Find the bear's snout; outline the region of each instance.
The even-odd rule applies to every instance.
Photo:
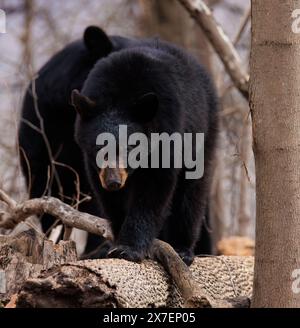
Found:
[[[117,191],[124,187],[125,184],[127,179],[128,175],[127,171],[123,168],[111,168],[107,167],[102,169],[101,170],[99,174],[100,181],[103,188],[109,191]]]

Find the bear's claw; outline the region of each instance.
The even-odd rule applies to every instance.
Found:
[[[135,250],[133,249],[129,246],[125,245],[119,245],[111,248],[107,254],[107,257],[110,258],[118,258],[127,260],[135,262],[141,262],[141,261],[144,257],[143,253]]]

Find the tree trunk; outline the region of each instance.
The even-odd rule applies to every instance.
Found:
[[[177,0],[140,0],[142,11],[140,22],[140,26],[143,36],[158,36],[167,41],[172,42],[187,49],[197,57],[207,69],[210,69],[210,63],[212,52],[210,49],[207,39],[199,27],[179,3]]]
[[[17,307],[32,307],[36,308],[69,307],[119,308],[176,307],[227,307],[249,307],[252,288],[253,257],[231,257],[222,256],[212,257],[196,258],[189,270],[197,285],[200,297],[195,297],[196,303],[185,305],[184,298],[176,284],[166,273],[160,264],[150,260],[145,260],[140,264],[118,259],[87,260],[70,263],[44,271],[38,278],[34,277],[26,281],[17,297],[14,301]]]
[[[25,72],[30,80],[32,78],[33,66],[32,45],[32,34],[34,15],[34,7],[35,5],[34,0],[25,0],[24,3],[24,26],[23,33],[21,37],[21,41],[23,45],[23,57],[25,69]]]
[[[300,154],[299,150],[300,130],[300,52],[299,35],[293,33],[291,28],[292,22],[291,13],[296,8],[300,8],[300,1],[290,0],[252,0],[252,35],[251,68],[251,91],[250,104],[253,117],[253,135],[256,170],[257,192],[257,210],[255,268],[253,307],[300,307],[300,297],[291,290],[293,281],[292,274],[293,270],[300,268],[300,249],[299,245],[300,231],[300,170]]]

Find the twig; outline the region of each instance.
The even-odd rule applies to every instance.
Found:
[[[69,169],[75,176],[76,180],[75,184],[76,190],[76,202],[74,207],[77,211],[80,198],[80,180],[79,175],[75,169],[70,166],[66,164],[55,161],[53,161],[54,165],[60,166]],[[63,239],[65,240],[69,240],[73,230],[72,227],[65,225],[64,228],[64,234]]]
[[[50,189],[53,183],[53,177],[56,180],[60,193],[63,194],[63,188],[58,174],[55,166],[53,162],[54,158],[51,146],[45,131],[44,120],[39,110],[38,103],[38,96],[36,90],[36,77],[32,79],[32,90],[31,88],[33,100],[34,105],[35,113],[39,121],[40,128],[38,128],[42,137],[44,141],[45,145],[49,158],[51,171],[50,172],[50,176],[49,187]]]
[[[32,186],[32,178],[31,167],[29,162],[28,157],[26,153],[23,148],[19,146],[20,153],[19,157],[22,154],[24,160],[26,164],[27,171],[28,181],[27,191],[29,195],[31,194]]]
[[[200,0],[178,0],[194,19],[198,25],[202,28],[206,36],[219,56],[233,82],[238,89],[247,100],[249,96],[248,89],[249,75],[243,70],[240,58],[233,45],[221,27],[216,22],[210,10],[204,2]]]
[[[235,46],[237,45],[240,40],[240,39],[243,34],[251,16],[251,6],[249,6],[246,10],[241,20],[241,22],[240,27],[234,39],[233,44]]]
[[[17,205],[17,203],[2,190],[0,188],[0,200],[7,204],[9,208],[13,210]]]
[[[74,207],[78,210],[78,204],[80,200],[80,178],[78,173],[74,168],[69,165],[53,160],[53,163],[54,165],[63,167],[71,171],[74,175],[76,179],[75,183],[76,191],[76,202]],[[62,195],[63,197],[65,196],[63,195]]]

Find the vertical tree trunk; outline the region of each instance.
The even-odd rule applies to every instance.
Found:
[[[257,200],[256,249],[253,307],[300,307],[300,295],[292,292],[292,271],[300,267],[300,249],[299,245],[300,233],[300,128],[300,36],[293,33],[291,28],[292,22],[291,14],[293,10],[300,7],[300,0],[252,0],[252,34],[250,102],[253,119],[254,150],[256,166]]]
[[[34,15],[34,4],[35,6],[34,0],[24,0],[24,26],[23,33],[21,37],[21,41],[23,45],[23,59],[25,67],[25,72],[27,75],[30,80],[32,78],[33,70],[32,41],[32,31]]]
[[[177,0],[140,0],[142,11],[140,26],[144,36],[158,36],[163,39],[181,46],[187,49],[200,59],[200,60],[209,70],[211,55],[210,47],[207,40],[199,26],[194,21],[183,7],[179,4]]]

